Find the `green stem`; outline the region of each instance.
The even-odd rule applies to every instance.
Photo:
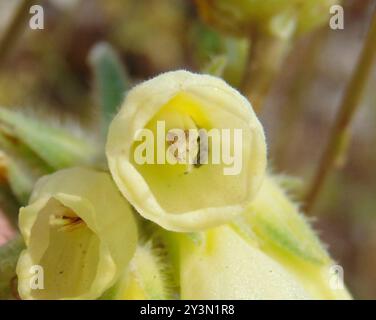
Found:
[[[22,32],[25,24],[29,14],[29,8],[31,5],[31,0],[21,0],[21,1],[16,9],[14,14],[12,17],[10,22],[4,32],[0,40],[0,66],[3,62],[5,57],[10,50],[15,41],[19,36]]]
[[[347,88],[338,112],[335,123],[332,129],[331,134],[315,175],[305,199],[305,208],[307,212],[311,210],[327,177],[339,156],[341,156],[343,144],[348,137],[349,128],[351,121],[354,117],[355,113],[359,107],[362,97],[366,87],[367,81],[372,70],[374,60],[376,56],[376,10],[374,10],[368,34],[357,65]]]
[[[25,245],[22,237],[19,235],[12,240],[6,244],[0,247],[0,300],[5,299],[18,298],[17,290],[14,287],[16,276],[16,266],[19,256]]]
[[[262,32],[251,38],[251,47],[248,66],[242,90],[250,101],[255,111],[260,112],[264,104],[264,102],[273,83],[281,68],[282,64],[286,57],[289,51],[291,42],[291,37],[280,37]]]

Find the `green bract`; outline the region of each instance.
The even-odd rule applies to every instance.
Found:
[[[12,191],[22,205],[27,203],[35,181],[41,176],[50,173],[51,169],[26,146],[21,143],[11,143],[12,140],[0,133],[0,162],[0,166],[4,171],[5,177]]]
[[[218,78],[212,76],[195,74],[185,71],[175,71],[160,75],[135,87],[129,92],[121,109],[110,126],[106,149],[107,158],[112,176],[122,193],[142,216],[169,230],[190,232],[204,229],[225,223],[243,211],[256,195],[263,178],[266,164],[266,145],[263,130],[248,101],[237,91]],[[170,130],[178,129],[186,131],[192,129],[207,130],[239,130],[242,139],[227,140],[232,150],[237,142],[240,146],[241,154],[237,160],[241,160],[241,169],[235,174],[225,174],[227,168],[223,160],[216,164],[209,159],[206,164],[188,167],[180,162],[172,164],[167,161],[160,161],[159,155],[165,156],[164,150],[169,146],[165,140],[161,141],[157,123],[165,123],[165,131],[161,133],[168,136]],[[150,155],[145,157],[145,163],[141,164],[135,160],[136,154],[143,155],[144,151]],[[152,141],[142,138],[142,129],[147,129],[152,137]],[[208,149],[210,157],[214,153],[209,144]],[[167,152],[166,158],[176,156]]]
[[[92,164],[98,155],[98,149],[96,144],[71,132],[75,130],[59,127],[57,124],[53,125],[32,117],[28,117],[19,112],[17,112],[0,107],[0,131],[10,137],[26,146],[52,168],[56,170],[72,166]]]
[[[112,286],[131,259],[135,251],[137,240],[137,230],[130,206],[118,191],[107,173],[81,168],[73,168],[59,171],[51,175],[43,177],[37,182],[30,200],[29,205],[20,209],[19,225],[27,247],[21,254],[17,267],[17,273],[19,281],[19,293],[22,299],[95,299],[102,295],[105,290]],[[33,288],[34,266],[42,267],[43,277],[38,280],[43,282],[41,287]]]

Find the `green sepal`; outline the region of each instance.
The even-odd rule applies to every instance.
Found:
[[[176,291],[172,275],[172,269],[165,251],[163,247],[156,245],[155,241],[150,240],[145,243],[139,244],[132,260],[129,266],[115,286],[106,292],[102,299],[123,300],[131,300],[135,299],[148,300],[164,300],[173,299],[176,295]]]

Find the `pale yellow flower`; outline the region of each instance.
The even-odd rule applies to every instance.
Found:
[[[73,168],[59,171],[51,175],[43,177],[37,182],[30,200],[29,205],[20,209],[19,225],[27,247],[21,254],[17,267],[17,272],[19,284],[18,288],[21,299],[95,299],[102,295],[105,290],[112,286],[129,263],[135,251],[137,240],[137,230],[130,206],[118,191],[107,173],[81,168]],[[34,273],[34,266],[41,266],[43,275]]]
[[[225,223],[242,212],[255,196],[263,179],[266,163],[266,146],[263,130],[249,102],[237,91],[218,78],[206,75],[195,74],[185,71],[167,72],[137,86],[129,92],[121,109],[110,126],[106,150],[110,170],[117,185],[123,194],[142,216],[158,224],[164,228],[175,231],[196,231]],[[237,129],[241,132],[240,138],[227,141],[234,152],[236,143],[241,152],[239,157],[234,156],[240,165],[240,171],[228,175],[225,171],[230,169],[223,159],[217,164],[211,158],[205,163],[200,157],[198,165],[187,165],[187,159],[198,158],[198,152],[204,148],[192,148],[185,154],[168,152],[169,142],[159,140],[158,122],[166,125],[162,133],[169,137],[170,130],[176,129],[187,130],[191,129],[218,130],[227,129],[233,132]],[[140,148],[151,156],[146,158],[146,163],[142,164],[135,160],[136,155],[141,156]],[[144,128],[150,130],[154,140],[144,141],[140,137]],[[209,144],[208,149],[209,158],[215,153]],[[175,157],[177,164],[172,164],[167,161]]]

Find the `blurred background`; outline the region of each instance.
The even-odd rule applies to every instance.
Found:
[[[165,71],[183,68],[199,72],[208,72],[219,75],[247,95],[245,83],[254,58],[253,29],[262,29],[251,24],[235,28],[238,16],[242,11],[217,12],[213,1],[201,1],[210,4],[197,6],[193,0],[58,0],[32,1],[44,8],[44,29],[32,30],[27,23],[32,16],[28,11],[14,22],[17,6],[22,5],[22,0],[0,0],[0,68],[0,106],[19,107],[68,119],[76,119],[84,129],[91,131],[97,130],[98,105],[89,57],[92,49],[99,42],[108,42],[117,53],[126,71],[127,77],[132,84]],[[273,76],[267,80],[267,90],[260,90],[263,94],[259,114],[266,131],[269,150],[269,163],[275,172],[294,176],[294,187],[298,195],[314,175],[342,99],[361,52],[376,0],[346,0],[342,2],[345,11],[345,30],[332,30],[325,18],[317,27],[294,34],[294,38],[288,37],[288,49],[283,49],[283,62],[273,67]],[[310,214],[318,231],[335,259],[344,269],[345,281],[356,299],[376,299],[376,92],[376,71],[374,67],[352,125],[349,146],[330,174]],[[0,199],[0,246],[12,238],[16,229],[14,220],[10,219],[2,199],[10,196],[3,178]],[[271,52],[270,62],[277,61],[281,56],[274,57],[280,47],[278,43]],[[12,36],[4,43],[4,36],[13,23]],[[264,16],[250,18],[263,22]],[[267,57],[268,47],[260,55]]]

